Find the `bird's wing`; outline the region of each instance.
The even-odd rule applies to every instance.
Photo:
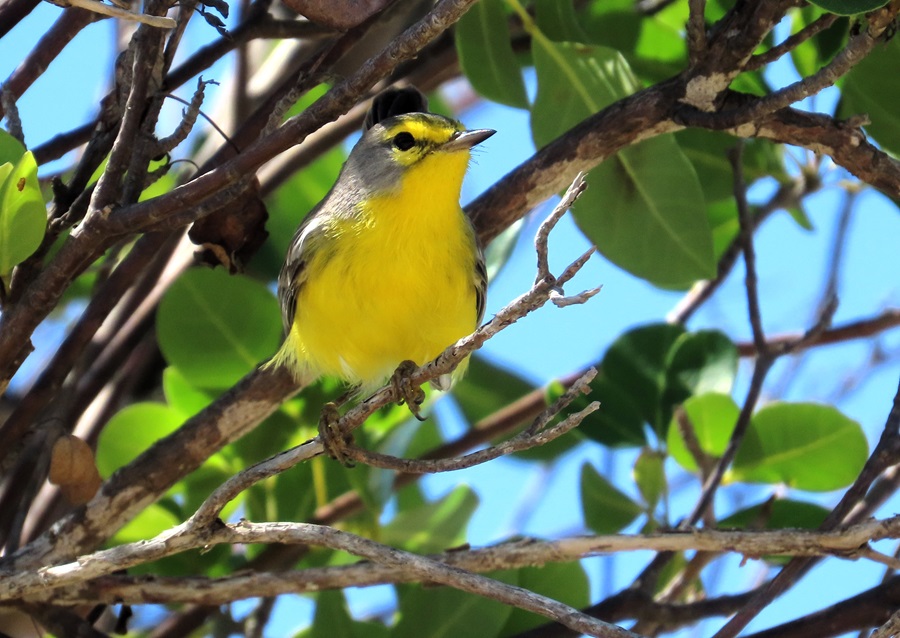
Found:
[[[312,253],[319,244],[319,240],[323,237],[324,229],[321,216],[317,215],[318,207],[312,211],[298,228],[290,243],[284,263],[278,277],[278,296],[280,301],[283,324],[285,335],[289,334],[295,317],[297,296],[300,288],[305,281],[307,276],[306,267]]]
[[[480,245],[476,243],[476,254],[474,278],[475,280],[476,302],[476,328],[480,326],[485,313],[486,296],[488,281],[484,254]]]

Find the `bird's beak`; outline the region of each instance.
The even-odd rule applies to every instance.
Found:
[[[444,145],[442,151],[456,151],[467,150],[480,143],[492,136],[497,131],[490,129],[474,129],[460,132]]]

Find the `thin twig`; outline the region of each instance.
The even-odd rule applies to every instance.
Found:
[[[496,458],[547,444],[575,428],[590,414],[600,408],[599,402],[591,402],[588,406],[576,413],[570,415],[552,427],[544,429],[549,421],[578,396],[590,391],[588,385],[596,375],[596,369],[591,368],[559,399],[539,416],[530,427],[515,437],[500,444],[459,457],[429,460],[417,459],[403,459],[366,450],[352,445],[347,447],[346,454],[351,460],[383,469],[415,474],[438,473],[464,469],[485,463]]]
[[[571,207],[587,186],[584,172],[579,172],[576,176],[558,204],[550,214],[540,225],[535,237],[534,244],[537,257],[537,271],[535,283],[545,278],[552,277],[549,266],[548,253],[548,244],[549,234],[561,218]]]
[[[752,330],[753,340],[760,358],[767,357],[769,353],[764,330],[762,324],[757,281],[755,249],[753,243],[753,222],[746,196],[747,187],[744,180],[742,159],[744,143],[740,142],[728,156],[733,168],[734,182],[734,191],[737,207],[740,226],[739,239],[745,260],[745,285],[749,319]]]
[[[809,348],[815,346],[829,345],[859,339],[863,339],[900,326],[900,308],[890,308],[874,316],[853,321],[827,329],[812,337],[804,338],[804,334],[793,334],[781,335],[767,338],[767,344],[771,351],[783,352],[787,347],[794,351],[800,348]],[[754,343],[741,342],[736,344],[739,356],[744,357],[755,357],[759,355]]]
[[[799,31],[787,37],[784,41],[762,53],[752,56],[743,69],[749,71],[757,70],[777,60],[793,50],[801,44],[831,26],[838,18],[838,14],[825,13]]]
[[[165,29],[173,29],[177,25],[174,19],[162,16],[156,16],[133,12],[95,0],[59,0],[71,6],[87,10],[94,13],[140,23],[150,26]]]

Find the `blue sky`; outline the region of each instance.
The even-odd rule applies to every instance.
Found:
[[[594,257],[569,291],[603,284],[603,291],[584,307],[544,308],[499,335],[485,346],[485,355],[540,385],[598,360],[610,342],[630,327],[663,319],[682,295],[660,291],[622,271],[601,257]],[[582,445],[550,468],[538,469],[518,461],[502,459],[467,471],[425,478],[427,492],[436,498],[463,482],[477,491],[482,503],[468,530],[471,544],[493,543],[515,533],[549,536],[584,532],[577,489],[581,464],[592,463],[627,493],[635,494],[629,474],[635,451],[610,453],[601,447]],[[830,255],[832,236],[844,193],[831,185],[807,201],[815,232],[802,230],[784,213],[775,214],[757,235],[758,266],[765,328],[773,334],[799,331],[808,325],[822,286],[821,272]],[[89,26],[18,103],[29,147],[89,120],[106,88],[106,73],[113,44],[112,22],[107,21]],[[900,331],[895,329],[882,338],[884,351],[896,355],[886,364],[867,370],[872,343],[856,342],[816,349],[808,354],[795,381],[785,386],[784,399],[831,402],[849,374],[858,385],[841,396],[837,407],[861,423],[873,443],[881,429],[900,376]],[[850,229],[840,289],[841,305],[835,319],[838,323],[872,315],[885,308],[900,305],[900,252],[896,248],[900,222],[895,205],[870,189],[857,200]],[[466,202],[533,153],[526,112],[493,105],[480,105],[461,115],[467,126],[498,129],[477,155],[463,192]],[[883,569],[871,564],[827,561],[750,626],[757,629],[809,612],[877,583]],[[737,339],[749,339],[742,270],[740,263],[713,299],[692,320],[689,328],[717,327]],[[550,209],[547,205],[530,214],[516,251],[489,289],[489,314],[529,288],[534,274],[532,239],[537,221]],[[0,77],[5,78],[61,10],[44,2],[0,43]],[[586,561],[596,598],[628,585],[649,557],[645,555]],[[566,264],[588,246],[568,217],[551,237],[551,264]],[[723,591],[736,592],[760,576],[761,564],[755,560],[742,567],[731,558],[717,576]],[[271,637],[301,626],[309,604],[291,596],[278,605]],[[383,608],[391,601],[387,588],[349,592],[353,610],[364,615]],[[676,517],[688,510],[697,491],[691,485],[674,498],[671,509]],[[38,349],[47,352],[59,337],[59,327],[51,324],[36,335]],[[215,34],[200,20],[188,32],[189,48]],[[779,388],[789,369],[784,361],[770,375],[769,391]],[[799,498],[833,505],[839,493],[821,495],[795,494]],[[734,397],[742,401],[750,370],[745,361]],[[775,70],[772,80],[782,85],[793,78],[787,65]],[[753,197],[762,201],[773,187],[764,182],[753,188]],[[831,109],[835,100],[834,92],[816,100],[817,109]],[[714,622],[682,635],[709,635],[718,624]],[[751,487],[744,502],[760,500],[767,490]],[[723,494],[717,505],[724,513],[738,506]],[[847,175],[834,169],[825,180],[834,185]],[[227,70],[222,64],[204,77],[222,78]],[[894,512],[900,503],[895,497],[883,511]],[[447,417],[453,406],[444,405],[440,413]]]

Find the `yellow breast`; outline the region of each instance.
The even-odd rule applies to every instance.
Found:
[[[361,204],[354,219],[337,221],[328,230],[327,243],[308,264],[308,276],[298,295],[292,338],[298,345],[312,373],[334,375],[369,389],[387,380],[401,361],[409,359],[421,365],[476,328],[475,267],[476,254],[473,233],[457,202],[469,153],[436,154],[428,156],[406,172],[399,189]]]

